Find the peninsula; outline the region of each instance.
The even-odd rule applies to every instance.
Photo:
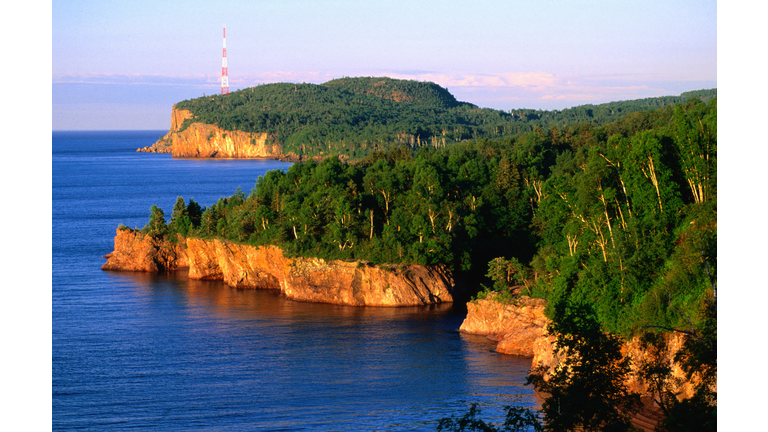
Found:
[[[297,161],[337,156],[344,160],[358,160],[376,151],[385,151],[405,145],[411,148],[444,148],[466,140],[508,138],[523,133],[581,124],[600,126],[619,119],[623,115],[685,102],[695,96],[705,102],[716,95],[716,90],[689,92],[680,95],[575,107],[567,109],[550,111],[519,109],[506,111],[483,108],[458,100],[446,89],[434,83],[378,77],[338,78],[323,84],[274,83],[238,90],[226,95],[211,95],[179,102],[172,109],[170,131],[153,145],[137,150],[145,152],[172,153],[174,157],[197,158],[264,158]]]
[[[482,334],[499,341],[497,351],[530,357],[547,371],[542,376],[566,376],[582,355],[612,354],[609,380],[619,394],[640,393],[656,414],[639,426],[649,431],[661,416],[672,421],[693,407],[709,423],[716,412],[717,146],[717,90],[694,92],[668,105],[658,98],[538,113],[488,111],[457,101],[439,86],[385,79],[340,79],[323,85],[271,85],[176,104],[170,133],[163,140],[177,157],[292,157],[302,161],[285,170],[273,170],[258,178],[250,195],[240,190],[206,207],[179,197],[167,223],[162,209],[151,207],[148,225],[138,231],[120,227],[105,270],[163,271],[187,266],[191,277],[221,279],[234,288],[279,288],[288,298],[362,306],[425,305],[469,301],[463,332]],[[588,335],[592,342],[611,349],[564,352],[552,343],[579,343]],[[645,369],[628,366],[629,357],[645,363]],[[645,372],[656,374],[653,382],[638,380]]]

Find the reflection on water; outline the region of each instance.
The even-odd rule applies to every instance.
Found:
[[[447,305],[407,308],[362,308],[288,301],[276,291],[246,291],[229,288],[219,281],[189,281],[183,273],[159,274],[101,272],[102,256],[112,251],[117,224],[138,228],[147,224],[150,205],[157,204],[169,214],[179,195],[207,206],[241,186],[246,193],[267,169],[286,169],[290,164],[275,161],[219,160],[173,160],[170,155],[140,154],[134,149],[150,145],[166,131],[53,134],[52,159],[52,398],[53,430],[189,430],[434,431],[439,418],[465,414],[470,403],[480,402],[485,419],[502,420],[502,405],[537,403],[530,388],[523,386],[530,360],[493,353],[494,343],[482,337],[462,335],[457,332],[466,311]]]
[[[217,395],[241,406],[245,411],[238,414],[274,427],[293,427],[311,422],[319,429],[354,430],[363,423],[384,430],[433,430],[438,418],[463,414],[471,402],[480,402],[484,417],[502,419],[502,406],[514,404],[539,405],[530,388],[523,385],[531,360],[492,352],[495,343],[484,337],[457,333],[466,311],[448,304],[424,307],[387,308],[383,307],[357,307],[298,302],[285,299],[277,290],[240,290],[231,288],[218,281],[188,280],[185,271],[162,275],[135,273],[107,273],[118,285],[128,287],[139,308],[133,312],[143,337],[163,341],[154,346],[155,354],[169,357],[165,368],[156,372],[166,380],[183,377],[206,383],[204,393],[192,388],[188,390],[202,401]]]

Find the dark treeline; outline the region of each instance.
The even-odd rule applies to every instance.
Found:
[[[526,121],[527,125],[518,125],[517,129],[521,132],[528,132],[539,128],[548,129],[554,126],[560,127],[584,123],[595,125],[604,125],[617,120],[625,115],[637,112],[663,108],[669,105],[682,104],[693,98],[697,98],[706,103],[717,95],[716,89],[683,92],[680,96],[669,96],[623,101],[611,102],[597,105],[587,104],[561,110],[545,111],[547,110],[517,109],[510,111],[515,117]]]
[[[510,286],[519,286],[525,294],[546,298],[553,304],[561,300],[591,304],[602,326],[613,333],[629,336],[644,326],[678,328],[696,324],[703,304],[712,297],[716,275],[716,176],[717,98],[705,103],[697,98],[683,104],[625,115],[618,121],[599,127],[586,123],[573,127],[543,129],[509,138],[473,140],[439,149],[403,146],[384,151],[376,151],[355,163],[343,163],[336,157],[292,165],[287,171],[274,170],[259,178],[249,195],[240,190],[205,209],[180,197],[167,224],[162,210],[154,206],[145,231],[157,234],[177,232],[198,237],[218,237],[253,245],[278,244],[290,255],[390,263],[447,264],[458,274],[505,293]]]
[[[269,133],[269,143],[282,145],[283,153],[305,157],[338,155],[357,160],[376,151],[383,151],[405,145],[412,148],[443,148],[466,140],[507,138],[522,133],[584,123],[600,126],[631,113],[683,102],[695,96],[705,101],[717,94],[715,90],[685,93],[677,97],[664,97],[581,106],[558,111],[547,111],[524,109],[505,111],[479,108],[471,104],[457,101],[447,90],[433,83],[385,78],[341,78],[321,85],[282,83],[263,85],[232,92],[228,95],[215,95],[182,101],[175,107],[190,110],[195,116],[194,120],[187,120],[187,125],[194,121],[214,124],[226,130]]]

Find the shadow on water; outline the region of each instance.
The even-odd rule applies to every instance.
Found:
[[[458,330],[467,310],[455,305],[398,308],[352,307],[289,301],[276,291],[236,290],[218,281],[190,281],[184,272],[161,274],[102,272],[103,255],[110,252],[118,223],[138,228],[147,223],[149,206],[156,204],[169,213],[179,195],[207,206],[240,188],[249,192],[257,177],[272,169],[286,169],[290,164],[273,161],[224,161],[174,160],[168,155],[138,154],[135,149],[149,145],[166,131],[132,133],[66,133],[53,135],[52,284],[52,392],[53,430],[191,430],[434,431],[440,418],[465,414],[470,403],[479,402],[485,419],[500,421],[504,404],[537,404],[532,390],[522,385],[531,360],[493,353],[494,342],[482,337],[459,334]]]
[[[130,287],[134,294],[161,316],[176,340],[203,345],[198,353],[221,358],[221,363],[239,364],[226,374],[248,372],[249,379],[237,381],[246,388],[254,386],[274,399],[269,405],[301,406],[309,418],[332,416],[339,430],[345,430],[346,418],[378,425],[382,415],[411,422],[408,430],[417,422],[425,422],[417,430],[434,430],[433,422],[443,417],[463,414],[470,403],[478,401],[489,419],[502,419],[504,405],[518,404],[535,407],[540,404],[531,388],[524,385],[531,359],[500,354],[492,351],[496,343],[482,336],[460,334],[458,329],[465,315],[465,309],[448,304],[426,307],[358,307],[298,302],[287,299],[276,290],[243,290],[230,288],[220,281],[188,280],[185,269],[167,274],[111,273],[111,277]]]
[[[466,311],[466,307],[449,303],[426,306],[388,307],[362,307],[294,301],[288,299],[276,289],[234,289],[220,281],[188,279],[188,269],[180,269],[176,271],[160,274],[137,272],[108,272],[110,277],[132,286],[140,296],[144,297],[174,290],[176,295],[193,305],[207,307],[214,313],[233,318],[264,317],[276,317],[333,322],[340,320],[349,321],[390,320],[407,319],[431,321],[438,317],[456,321],[456,332]]]

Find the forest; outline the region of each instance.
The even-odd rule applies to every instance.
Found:
[[[181,125],[182,130],[194,121],[213,124],[227,130],[268,133],[270,144],[281,144],[284,153],[304,157],[325,157],[335,155],[355,160],[365,157],[376,151],[385,151],[405,145],[415,149],[424,147],[443,148],[467,140],[507,138],[539,128],[546,130],[587,123],[598,127],[629,113],[664,107],[696,97],[706,102],[717,94],[715,89],[684,93],[680,95],[594,105],[586,105],[555,111],[520,109],[505,111],[478,107],[470,103],[460,102],[444,88],[434,83],[370,77],[336,79],[319,85],[285,83],[267,84],[235,91],[227,95],[211,95],[179,102],[175,108],[189,110],[196,116]]]
[[[717,98],[706,92],[667,105],[656,100],[635,101],[639,109],[608,121],[621,106],[578,108],[596,121],[539,127],[512,135],[455,140],[443,146],[414,146],[407,143],[362,153],[353,161],[344,161],[336,155],[292,165],[287,171],[273,170],[258,178],[249,194],[239,190],[207,207],[179,196],[167,223],[163,210],[153,205],[144,233],[173,239],[178,234],[203,238],[217,238],[254,245],[278,244],[287,255],[364,261],[395,266],[402,263],[447,265],[475,299],[493,295],[498,302],[514,302],[519,294],[547,299],[548,332],[557,339],[555,348],[562,362],[546,380],[542,370],[532,370],[527,380],[545,395],[540,411],[510,405],[503,425],[484,422],[475,403],[464,416],[441,419],[438,431],[633,431],[629,416],[640,409],[640,396],[625,389],[630,360],[621,353],[622,340],[637,336],[657,360],[643,365],[640,372],[663,415],[655,431],[717,430]],[[659,333],[678,332],[689,336],[673,361],[695,385],[693,396],[681,401],[672,389],[671,365],[660,360],[668,348]],[[456,103],[437,87],[419,97],[432,100],[433,109],[476,109]],[[537,122],[564,115],[565,111],[537,115]],[[345,91],[363,92],[364,84]]]
[[[293,164],[287,171],[274,170],[258,178],[251,192],[238,191],[205,208],[180,196],[167,223],[163,210],[153,205],[145,232],[155,235],[174,233],[205,238],[215,237],[254,245],[277,244],[289,255],[388,263],[446,264],[452,268],[458,280],[473,281],[471,295],[483,296],[494,290],[506,295],[510,287],[517,287],[523,294],[549,299],[552,306],[562,300],[593,305],[599,324],[612,333],[629,337],[650,326],[677,328],[698,324],[703,305],[713,297],[717,270],[717,98],[704,102],[696,97],[686,102],[632,113],[600,127],[585,122],[575,126],[551,127],[504,138],[478,138],[437,148],[402,146],[374,152],[350,164],[335,157]]]

